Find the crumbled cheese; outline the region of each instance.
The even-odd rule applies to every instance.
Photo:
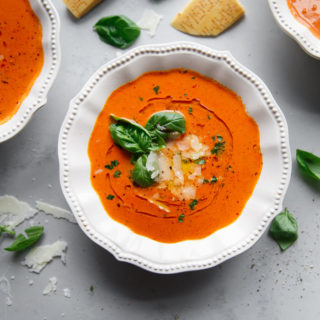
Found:
[[[187,135],[181,140],[176,142],[177,148],[181,151],[181,155],[185,158],[192,160],[196,160],[202,157],[210,155],[209,146],[205,145],[201,143],[196,135]]]
[[[174,181],[174,184],[177,185],[184,185],[184,177],[181,165],[181,159],[180,155],[177,154],[173,156],[173,170],[175,174],[176,178]]]
[[[33,280],[29,280],[28,282],[29,286],[31,286],[35,283],[34,282]]]
[[[57,278],[55,277],[51,277],[49,280],[49,282],[44,289],[42,293],[43,295],[47,295],[52,292],[56,292],[57,286],[56,287],[57,282]]]
[[[71,298],[71,290],[68,288],[64,288],[63,291],[65,297],[67,298]]]
[[[158,177],[159,175],[159,163],[158,165],[159,160],[158,160],[159,158],[156,152],[151,151],[148,156],[147,159],[146,165],[146,169],[150,172],[151,172],[151,178],[154,179]]]
[[[0,196],[0,223],[5,224],[12,228],[14,228],[23,222],[24,220],[29,219],[34,216],[38,211],[31,207],[28,203],[20,201],[16,198],[12,196],[4,195],[6,196]]]
[[[9,281],[5,276],[1,276],[0,279],[0,292],[4,294],[5,296],[5,302],[7,306],[11,306],[12,305],[12,301],[11,286]]]
[[[54,243],[50,245],[37,246],[30,250],[26,256],[24,261],[22,261],[22,265],[27,266],[30,270],[30,272],[40,273],[44,267],[56,257],[60,257],[63,264],[65,264],[65,252],[67,248],[67,242],[58,240]]]
[[[169,181],[173,179],[173,175],[171,169],[170,171],[171,162],[169,158],[162,152],[160,152],[159,155],[159,159],[158,159],[160,175],[159,178],[160,182],[165,181]]]
[[[13,274],[10,278],[11,280],[15,280],[15,276]]]
[[[151,37],[153,37],[156,33],[157,28],[160,22],[163,18],[163,17],[152,10],[150,9],[145,9],[142,17],[137,23],[137,24],[141,29],[146,30]]]
[[[38,201],[36,201],[36,208],[46,214],[51,215],[58,219],[65,219],[69,221],[69,222],[76,223],[76,221],[73,215],[70,211],[54,206],[44,202]]]

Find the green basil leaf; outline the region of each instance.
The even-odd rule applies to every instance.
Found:
[[[270,234],[272,237],[278,244],[283,251],[289,247],[297,240],[298,236],[298,228],[296,220],[289,212],[286,207],[284,212],[279,213],[273,220],[270,229]]]
[[[169,134],[177,132],[181,134],[185,133],[186,127],[185,119],[180,113],[174,112],[162,111],[154,114],[152,116],[148,121],[145,127],[146,129],[165,140],[169,138]]]
[[[162,149],[166,147],[166,143],[163,137],[156,131],[151,131],[150,133],[152,141],[151,147],[150,150],[152,151],[156,151]]]
[[[133,181],[142,187],[147,187],[151,186],[154,182],[154,179],[151,178],[152,172],[148,171],[146,167],[146,164],[148,156],[144,154],[137,160],[134,168],[132,173]]]
[[[141,154],[149,151],[151,147],[152,141],[150,133],[143,127],[137,123],[128,119],[124,118],[120,118],[113,115],[110,116],[117,121],[116,123],[111,125],[109,128],[112,137],[114,141],[117,145],[130,152],[136,154]]]
[[[101,40],[113,46],[124,49],[131,45],[140,35],[140,28],[131,20],[125,16],[120,15],[105,17],[99,20],[94,26],[94,28],[97,32]]]
[[[8,226],[4,226],[0,225],[0,236],[3,232],[6,233],[7,233],[13,236],[15,236],[15,231]]]
[[[297,149],[296,152],[296,158],[299,168],[305,173],[309,176],[319,181],[320,181],[320,158],[311,153],[301,150]]]
[[[39,240],[43,233],[44,228],[41,226],[34,226],[24,230],[28,237],[27,239],[23,234],[19,234],[13,243],[7,248],[5,248],[5,250],[10,251],[20,251],[24,250],[32,245]]]

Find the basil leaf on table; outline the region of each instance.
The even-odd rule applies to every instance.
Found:
[[[289,212],[286,207],[285,212],[282,212],[276,216],[273,220],[269,231],[271,236],[278,244],[283,251],[289,247],[297,240],[298,236],[298,230],[297,223],[295,219]]]
[[[148,156],[144,154],[137,160],[132,173],[133,181],[142,187],[147,187],[151,186],[154,182],[154,179],[151,178],[152,172],[148,171],[146,167],[146,164]]]
[[[115,143],[122,148],[132,153],[137,154],[141,154],[150,151],[152,141],[150,133],[143,127],[137,123],[128,119],[124,118],[120,118],[113,115],[110,116],[118,122],[112,124],[109,128],[112,137]]]
[[[10,247],[6,248],[5,249],[5,250],[10,251],[21,251],[26,249],[31,246],[36,242],[39,240],[43,233],[44,227],[40,226],[34,226],[24,230],[28,237],[27,239],[23,234],[19,234],[15,240],[11,245]]]
[[[157,135],[164,139],[168,139],[170,133],[176,132],[181,134],[185,133],[186,129],[186,125],[184,117],[180,113],[174,112],[168,112],[162,111],[154,114],[151,117],[148,121],[145,127],[148,131],[153,132]]]
[[[128,47],[139,37],[140,33],[140,28],[131,20],[125,16],[121,15],[115,15],[117,16],[112,16],[101,18],[94,26],[94,28],[97,32],[101,40],[111,45],[119,48],[124,49]]]
[[[320,158],[311,153],[301,150],[297,149],[296,152],[296,158],[299,168],[305,173],[309,176],[319,181],[320,181]]]
[[[8,226],[6,226],[0,225],[0,235],[3,233],[7,233],[13,236],[15,236],[15,231]]]

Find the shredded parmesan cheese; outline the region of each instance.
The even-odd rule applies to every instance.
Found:
[[[49,280],[49,282],[45,288],[44,289],[42,293],[43,295],[47,295],[52,292],[56,292],[57,286],[56,287],[57,282],[57,278],[55,277],[51,277]]]
[[[16,198],[12,196],[5,195],[0,197],[0,223],[8,225],[9,227],[14,228],[23,222],[24,220],[29,219],[34,216],[38,211],[31,207],[28,203],[20,201]]]
[[[76,223],[76,221],[72,213],[67,210],[54,206],[44,202],[38,201],[36,201],[36,208],[41,211],[58,219],[64,219],[70,221],[68,222]]]
[[[150,36],[153,37],[156,33],[156,31],[160,22],[163,18],[162,16],[157,14],[157,13],[150,9],[145,9],[143,13],[143,14],[142,18],[138,21],[137,25],[142,29],[147,31]]]
[[[44,267],[56,257],[60,257],[62,262],[62,263],[66,264],[65,257],[65,252],[67,248],[67,242],[58,240],[54,243],[50,245],[37,246],[30,250],[26,256],[24,261],[22,261],[22,265],[28,266],[30,272],[40,273]]]

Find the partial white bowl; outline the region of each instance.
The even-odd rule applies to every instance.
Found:
[[[258,240],[272,219],[282,209],[282,202],[290,179],[291,163],[287,125],[283,114],[264,83],[254,74],[236,61],[229,52],[219,52],[194,43],[184,42],[176,42],[167,44],[142,46],[132,50],[102,66],[88,81],[78,95],[71,100],[69,109],[60,132],[59,143],[60,178],[62,189],[79,225],[88,237],[111,253],[119,260],[129,262],[147,270],[159,273],[175,273],[212,267],[248,249]],[[158,242],[134,233],[128,228],[110,218],[104,209],[97,194],[92,187],[90,180],[90,163],[87,150],[90,136],[97,118],[110,94],[121,85],[136,78],[145,72],[157,70],[167,70],[175,68],[186,68],[191,69],[220,82],[241,96],[248,112],[258,124],[261,136],[261,148],[263,155],[263,166],[261,175],[252,195],[239,218],[232,224],[203,239],[170,244]]]
[[[276,21],[283,30],[286,33],[298,43],[305,52],[316,59],[320,59],[320,39],[316,38],[308,28],[296,20],[291,13],[286,0],[268,0],[270,8],[273,14]]]
[[[42,27],[42,43],[44,51],[44,64],[40,74],[37,78],[27,97],[24,100],[16,114],[8,121],[0,126],[0,143],[11,138],[23,129],[30,120],[35,111],[46,104],[48,92],[57,74],[60,64],[61,57],[60,50],[59,34],[60,30],[60,22],[58,14],[51,1],[52,0],[29,0],[33,10],[40,20]]]

